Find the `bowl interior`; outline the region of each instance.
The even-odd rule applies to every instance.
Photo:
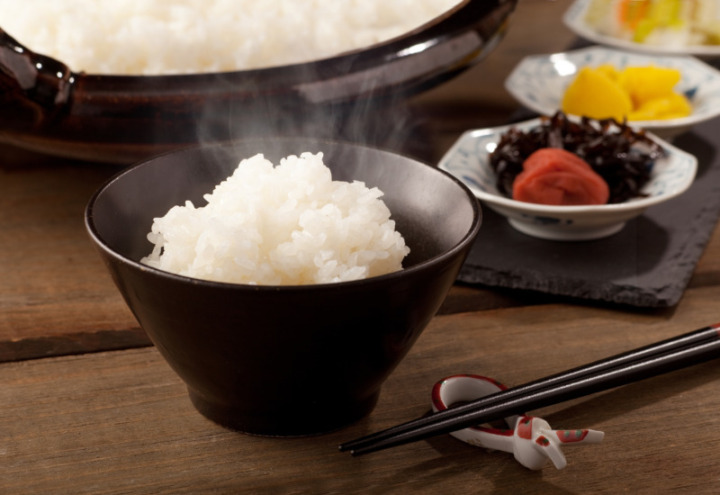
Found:
[[[122,172],[98,192],[88,208],[88,226],[102,244],[122,257],[137,262],[151,251],[152,245],[146,238],[154,218],[165,214],[170,207],[183,204],[189,199],[196,207],[206,204],[203,195],[212,191],[214,187],[232,173],[241,159],[260,153],[276,164],[282,157],[307,151],[324,153],[324,163],[331,168],[334,180],[359,180],[384,192],[383,199],[390,210],[398,231],[403,235],[411,251],[403,264],[406,269],[449,251],[470,235],[479,222],[479,208],[473,195],[452,176],[415,160],[392,153],[353,144],[297,138],[280,139],[255,139],[224,145],[195,148],[160,156]]]

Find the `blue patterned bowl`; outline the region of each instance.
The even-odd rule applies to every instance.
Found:
[[[642,190],[643,196],[622,203],[599,205],[575,206],[552,206],[516,201],[501,194],[496,187],[496,176],[490,165],[488,156],[495,148],[502,134],[512,127],[522,130],[527,130],[541,125],[541,119],[533,119],[516,125],[466,131],[440,160],[439,167],[460,179],[488,207],[507,218],[512,226],[519,231],[538,238],[569,241],[597,239],[619,232],[627,221],[642,214],[649,207],[669,200],[687,190],[694,180],[697,168],[697,158],[677,148],[655,136],[649,135],[667,151],[666,156],[657,160],[654,165],[651,179]]]
[[[662,120],[636,121],[630,122],[633,126],[647,129],[663,139],[668,139],[688,130],[695,124],[717,117],[720,113],[720,72],[693,56],[641,54],[595,46],[568,52],[529,56],[522,60],[505,81],[505,87],[520,103],[539,114],[552,115],[560,108],[564,92],[580,68],[587,66],[595,67],[602,64],[611,64],[617,68],[652,65],[678,69],[682,74],[682,78],[675,89],[687,95],[693,107],[692,115],[682,118]]]

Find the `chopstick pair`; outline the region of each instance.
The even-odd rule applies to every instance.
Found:
[[[353,455],[361,455],[504,418],[508,416],[566,401],[686,367],[720,357],[720,323],[684,334],[528,383],[483,397],[477,400],[402,424],[340,445],[339,451],[348,451]]]

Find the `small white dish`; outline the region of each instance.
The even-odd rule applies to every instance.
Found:
[[[516,230],[537,238],[562,241],[573,241],[599,239],[619,232],[627,221],[642,214],[648,208],[682,194],[693,182],[697,168],[697,160],[694,156],[675,147],[654,135],[648,134],[665,149],[667,154],[655,162],[650,180],[641,191],[645,196],[614,204],[573,206],[553,206],[516,201],[501,194],[496,187],[496,175],[489,162],[489,155],[499,142],[501,135],[513,127],[525,132],[542,124],[539,118],[512,125],[467,131],[457,140],[440,161],[439,167],[455,176],[471,189],[474,195],[490,208],[505,217]]]
[[[609,63],[620,69],[629,66],[642,66],[653,65],[678,69],[683,75],[675,90],[687,95],[693,107],[693,113],[688,117],[663,120],[635,121],[628,122],[633,126],[646,129],[665,139],[669,139],[687,130],[698,123],[717,117],[720,113],[720,71],[692,56],[676,55],[656,55],[628,52],[597,46],[567,52],[524,57],[504,82],[506,89],[521,103],[528,108],[542,115],[553,115],[560,107],[565,90],[580,69],[586,66],[595,67],[599,65]]]
[[[563,17],[564,24],[576,34],[592,42],[617,48],[650,54],[662,55],[675,54],[693,55],[704,58],[711,58],[720,56],[720,45],[687,45],[677,44],[660,46],[635,42],[600,32],[586,22],[586,14],[592,0],[576,0],[565,13]]]

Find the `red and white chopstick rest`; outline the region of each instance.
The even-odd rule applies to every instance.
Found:
[[[541,418],[524,415],[520,416],[515,415],[505,418],[509,429],[501,429],[483,426],[475,426],[452,432],[451,435],[471,445],[511,453],[518,462],[529,469],[538,470],[542,468],[549,458],[557,469],[562,469],[568,464],[560,447],[564,445],[597,444],[601,442],[604,436],[603,432],[589,429],[573,430],[553,430],[547,422]],[[437,412],[447,409],[455,403],[472,401],[507,388],[502,384],[488,377],[464,374],[450,376],[436,383],[432,391],[433,410]]]

